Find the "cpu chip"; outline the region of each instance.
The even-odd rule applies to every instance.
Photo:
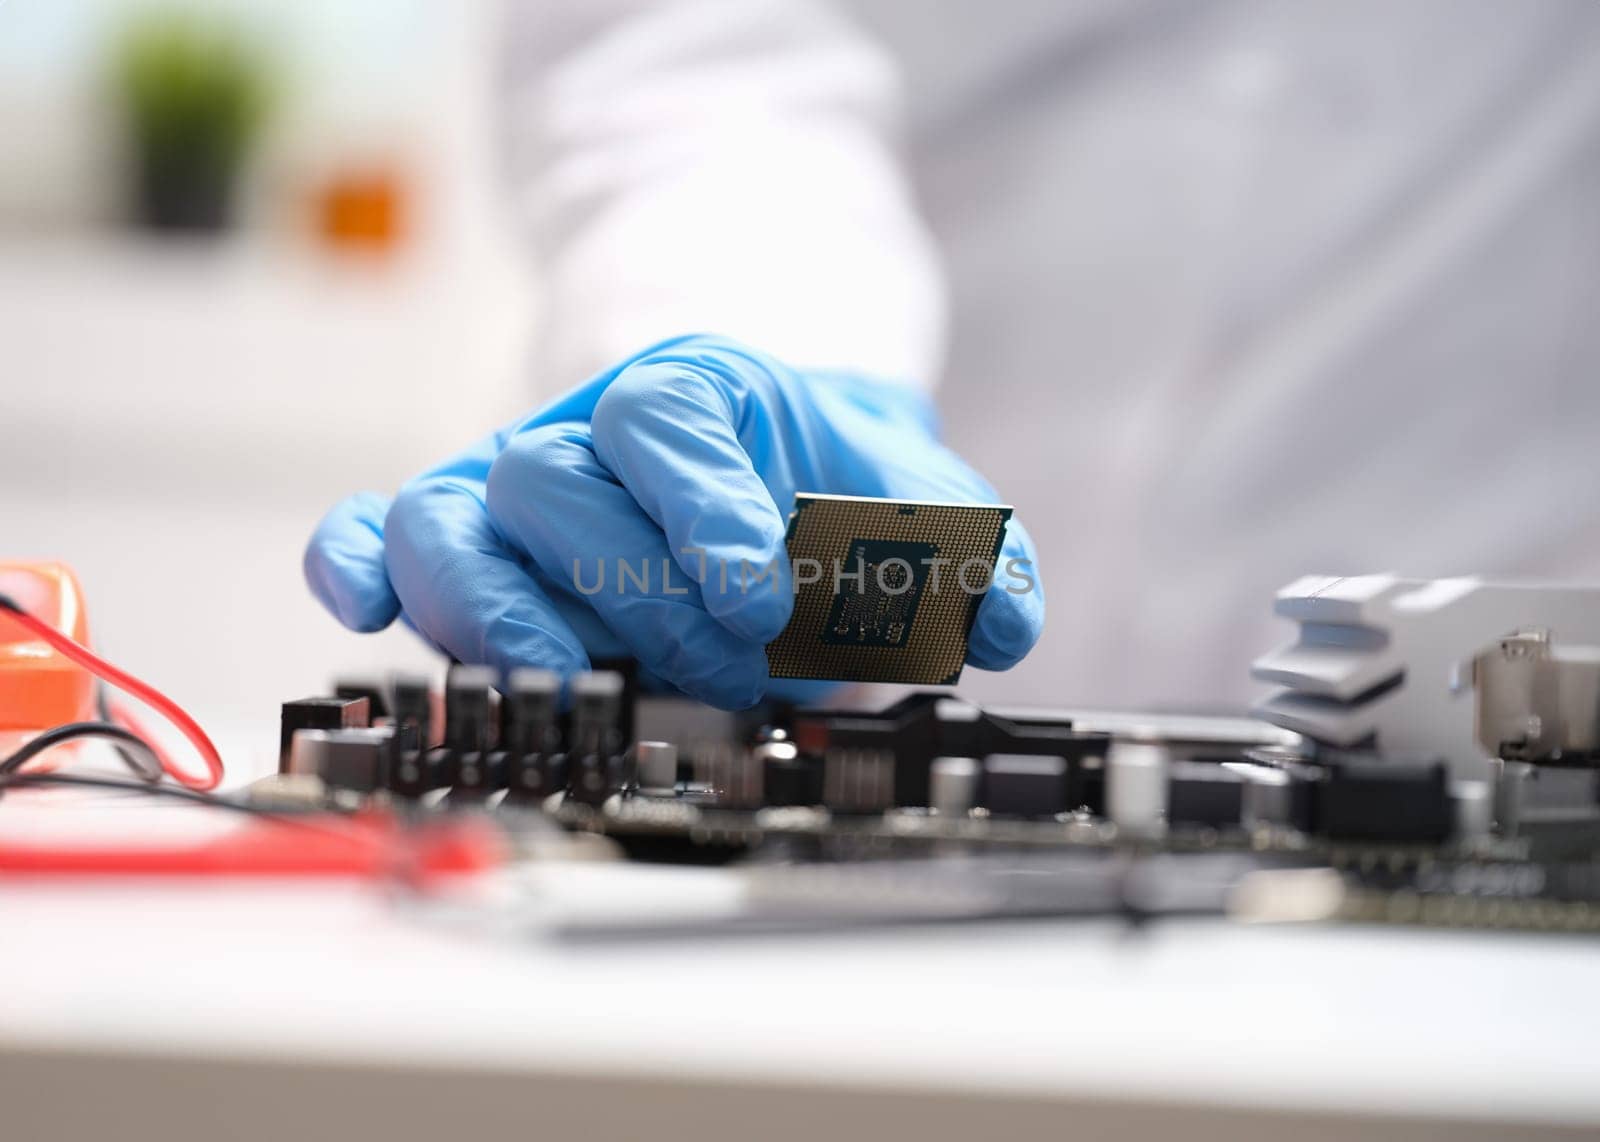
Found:
[[[787,548],[795,582],[795,607],[788,625],[766,649],[771,677],[945,685],[958,681],[967,651],[968,633],[991,579],[1012,510],[1009,506],[949,504],[800,493],[788,527]]]

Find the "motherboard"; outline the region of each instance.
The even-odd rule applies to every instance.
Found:
[[[1600,929],[1600,814],[1593,768],[1569,753],[1557,765],[1499,759],[1490,778],[1460,778],[1446,757],[1394,757],[1370,747],[1332,746],[1258,719],[986,709],[944,691],[917,691],[879,710],[765,707],[730,715],[678,697],[638,694],[626,666],[563,679],[542,670],[519,670],[502,683],[485,668],[453,667],[440,694],[421,678],[340,686],[334,694],[283,704],[280,774],[254,786],[251,797],[263,806],[386,807],[411,815],[487,814],[549,854],[551,837],[604,842],[617,860],[726,865],[748,880],[748,922],[805,924],[1037,915],[1228,915],[1244,921],[1325,921],[1580,931]]]
[[[351,685],[282,706],[278,775],[253,789],[260,802],[352,810],[382,804],[408,815],[487,813],[543,853],[553,837],[600,839],[615,858],[738,868],[747,892],[736,918],[762,924],[1054,914],[1224,914],[1248,921],[1333,921],[1588,931],[1600,926],[1600,589],[1378,576],[1308,576],[1280,590],[1273,606],[1298,637],[1253,664],[1254,677],[1275,688],[1246,718],[979,707],[948,689],[916,690],[883,707],[821,709],[774,704],[729,714],[671,695],[641,693],[631,661],[566,678],[544,670],[452,666],[441,695],[424,678]],[[786,535],[796,602],[788,626],[766,649],[772,677],[951,686],[958,681],[976,611],[995,574],[1011,508],[801,494]]]

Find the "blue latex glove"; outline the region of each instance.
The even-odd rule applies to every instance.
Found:
[[[693,336],[661,342],[407,483],[393,500],[374,493],[357,494],[332,509],[312,535],[303,566],[314,595],[348,628],[375,632],[401,617],[438,648],[460,660],[499,668],[536,665],[569,674],[589,668],[589,656],[633,655],[649,675],[724,709],[751,706],[771,688],[775,696],[798,697],[807,688],[769,682],[763,647],[785,627],[794,603],[785,546],[786,518],[798,491],[951,502],[997,502],[991,485],[936,440],[934,414],[926,397],[908,388],[852,375],[798,371],[724,338]],[[1000,558],[1025,560],[1034,588],[1020,593],[1021,578],[999,576],[981,603],[969,643],[968,663],[991,671],[1011,667],[1031,649],[1043,627],[1044,603],[1028,533],[1013,519]],[[740,588],[739,561],[778,568],[778,589]],[[648,591],[631,582],[617,591],[616,561],[654,568]],[[591,593],[602,559],[607,563],[605,589]],[[725,590],[717,573],[721,559],[731,568]],[[664,589],[662,568],[675,563],[670,590]]]

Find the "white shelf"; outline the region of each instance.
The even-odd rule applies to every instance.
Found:
[[[204,720],[236,725],[248,736],[270,741],[280,701],[322,689],[334,674],[416,668],[432,661],[405,631],[368,639],[344,632],[315,606],[300,577],[301,546],[324,510],[349,491],[390,488],[531,404],[519,368],[526,299],[500,272],[462,256],[423,251],[390,267],[332,262],[309,251],[250,242],[184,243],[86,239],[0,243],[0,426],[0,559],[59,558],[83,576],[94,634],[107,653],[188,702]]]

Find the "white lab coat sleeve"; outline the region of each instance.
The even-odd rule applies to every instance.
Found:
[[[536,353],[542,384],[566,385],[661,337],[697,331],[726,333],[798,366],[849,369],[926,387],[935,383],[942,361],[945,315],[943,280],[930,236],[917,211],[897,147],[901,89],[892,63],[859,29],[830,8],[799,0],[514,0],[507,12],[503,50],[504,125],[514,212],[535,252],[544,294]]]

